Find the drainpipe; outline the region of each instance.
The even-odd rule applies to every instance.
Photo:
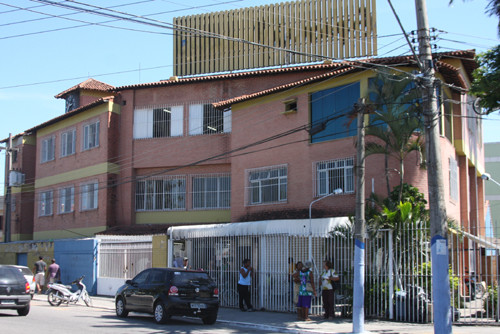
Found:
[[[172,237],[173,231],[173,227],[169,227],[167,231],[168,240],[167,241],[167,267],[172,267],[172,255],[174,250],[173,247],[174,246]]]

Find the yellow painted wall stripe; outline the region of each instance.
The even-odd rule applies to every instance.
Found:
[[[136,224],[169,224],[180,223],[184,224],[195,223],[219,223],[230,222],[231,216],[230,210],[208,210],[204,211],[172,211],[136,212]]]
[[[37,179],[35,182],[35,189],[65,182],[76,180],[101,174],[108,173],[118,174],[120,169],[119,165],[111,163],[103,163],[87,167],[48,177]]]

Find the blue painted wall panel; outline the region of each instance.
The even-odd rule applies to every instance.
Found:
[[[54,240],[54,256],[61,269],[61,279],[64,284],[68,284],[85,274],[85,278],[83,282],[86,286],[89,294],[94,295],[97,293],[97,246],[98,244],[96,239],[70,239],[66,240]]]

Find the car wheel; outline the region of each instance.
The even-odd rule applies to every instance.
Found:
[[[30,310],[30,305],[27,305],[26,307],[19,309],[17,309],[17,312],[19,316],[24,316],[28,315],[28,314]]]
[[[116,300],[116,305],[115,303],[116,309],[116,315],[119,317],[123,317],[121,318],[127,317],[129,312],[126,310],[124,301],[123,300],[121,297]]]
[[[48,301],[51,306],[59,306],[62,302],[63,298],[60,292],[51,289],[48,293]]]
[[[168,319],[169,318],[165,310],[165,307],[163,303],[162,302],[158,302],[155,304],[154,311],[154,318],[157,323],[161,324],[165,323]]]
[[[216,322],[217,318],[217,314],[213,315],[210,315],[202,318],[203,325],[204,324],[208,325],[212,325]]]

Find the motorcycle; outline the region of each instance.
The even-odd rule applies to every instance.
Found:
[[[70,283],[71,285],[65,285],[58,283],[49,283],[48,288],[48,301],[51,306],[58,306],[63,302],[67,304],[72,303],[76,304],[79,300],[83,300],[88,307],[92,306],[92,302],[88,294],[85,284],[82,282],[85,276],[83,276]],[[73,293],[71,284],[72,285],[76,285],[79,289]]]

